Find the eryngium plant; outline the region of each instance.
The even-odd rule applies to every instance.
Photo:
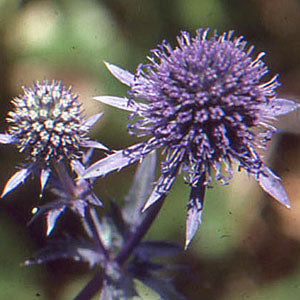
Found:
[[[6,134],[0,134],[0,143],[7,144],[15,144],[20,151],[25,153],[26,164],[10,178],[5,187],[1,196],[2,197],[15,188],[28,177],[31,173],[40,175],[41,187],[42,191],[47,182],[52,168],[58,165],[58,163],[64,161],[70,163],[78,160],[81,156],[81,147],[89,147],[108,150],[103,144],[89,140],[87,135],[90,129],[98,120],[102,114],[95,115],[86,120],[83,115],[81,105],[78,101],[78,95],[73,93],[71,87],[66,88],[62,83],[53,80],[52,82],[46,81],[34,83],[32,88],[23,87],[24,93],[11,101],[13,108],[8,114],[6,119],[9,126]]]
[[[243,169],[255,178],[264,190],[284,205],[290,207],[288,198],[278,178],[264,163],[260,155],[256,152],[257,148],[266,148],[266,143],[277,129],[272,125],[277,116],[288,113],[298,107],[293,101],[279,98],[276,92],[278,86],[277,75],[266,81],[265,77],[268,73],[268,69],[262,60],[264,53],[260,53],[255,57],[251,56],[254,47],[248,47],[242,37],[233,37],[233,31],[219,35],[215,33],[208,37],[208,30],[199,29],[194,38],[188,32],[182,32],[177,39],[178,44],[175,48],[164,42],[153,50],[148,64],[139,65],[134,75],[116,66],[106,63],[109,70],[119,81],[129,86],[129,98],[123,98],[106,96],[94,98],[99,101],[130,112],[133,123],[128,125],[130,134],[146,138],[144,142],[131,146],[97,162],[86,170],[85,178],[101,176],[140,160],[153,150],[162,149],[166,159],[161,163],[161,175],[155,185],[152,193],[144,205],[144,210],[168,193],[178,173],[185,172],[185,182],[191,186],[190,198],[187,207],[186,246],[189,244],[195,233],[201,220],[205,188],[212,180],[213,175],[216,180],[226,184],[233,174],[233,162],[238,162],[238,169]]]

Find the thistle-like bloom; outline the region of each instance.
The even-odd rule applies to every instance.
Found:
[[[0,143],[7,144],[15,144],[20,152],[24,152],[27,162],[26,166],[14,174],[7,183],[1,196],[2,197],[13,189],[26,179],[32,173],[37,173],[40,175],[41,187],[43,189],[47,181],[53,166],[59,162],[64,160],[70,162],[79,159],[81,155],[80,146],[103,149],[108,150],[105,146],[98,142],[89,140],[87,134],[96,121],[98,121],[102,114],[98,114],[93,116],[87,120],[84,119],[81,104],[77,101],[78,95],[73,93],[71,87],[67,88],[60,82],[52,81],[51,83],[47,81],[35,83],[32,88],[23,87],[24,93],[18,97],[14,98],[11,102],[14,106],[12,111],[8,112],[6,120],[8,124],[8,129],[6,134],[0,134]]]
[[[134,123],[129,125],[129,133],[149,138],[143,142],[116,153],[94,164],[87,170],[86,177],[101,176],[141,159],[151,151],[161,148],[166,157],[161,166],[161,176],[155,186],[152,194],[145,204],[144,210],[170,190],[177,174],[182,171],[186,174],[185,178],[191,189],[187,220],[186,237],[186,246],[189,244],[197,229],[201,218],[205,188],[212,181],[212,176],[222,183],[227,183],[232,176],[232,161],[238,162],[240,168],[244,169],[256,179],[264,190],[286,206],[290,206],[288,198],[278,178],[264,163],[255,148],[265,148],[265,144],[276,130],[271,123],[279,116],[290,112],[299,107],[293,101],[277,98],[276,89],[279,85],[276,75],[268,81],[262,81],[269,71],[262,60],[264,53],[260,53],[255,59],[251,57],[252,47],[247,47],[242,37],[232,37],[233,32],[225,33],[207,38],[208,30],[198,30],[194,38],[184,31],[177,39],[178,45],[174,48],[165,42],[152,51],[149,64],[139,66],[135,75],[110,64],[106,64],[111,73],[120,81],[130,87],[129,98],[109,97],[96,97],[95,99],[113,106],[132,112]],[[133,99],[143,100],[138,102]]]

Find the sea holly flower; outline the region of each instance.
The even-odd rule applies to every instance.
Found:
[[[279,85],[277,75],[267,80],[263,79],[268,73],[268,69],[262,60],[264,53],[260,53],[255,57],[250,56],[254,47],[248,47],[242,37],[233,37],[233,31],[219,35],[215,33],[208,37],[208,30],[199,29],[194,37],[183,31],[177,38],[177,46],[173,48],[165,42],[153,50],[148,64],[141,64],[134,75],[114,65],[106,63],[107,68],[119,81],[130,87],[129,98],[123,98],[110,96],[94,97],[97,101],[131,112],[132,123],[128,126],[130,134],[148,138],[142,142],[115,153],[95,163],[86,170],[85,178],[105,175],[142,159],[153,150],[162,149],[165,159],[161,166],[161,175],[144,207],[146,209],[168,193],[178,173],[184,172],[186,181],[191,187],[190,199],[187,206],[186,247],[196,232],[201,219],[205,189],[214,178],[224,184],[228,183],[233,174],[232,166],[234,161],[238,163],[238,168],[243,169],[255,178],[263,189],[286,207],[290,207],[290,203],[278,177],[264,164],[261,156],[256,152],[257,148],[266,148],[266,143],[276,131],[273,122],[278,116],[286,114],[298,108],[297,104],[291,100],[278,98],[276,89]]]
[[[20,152],[25,152],[26,164],[9,179],[5,186],[1,196],[2,197],[15,188],[31,174],[38,174],[40,178],[41,188],[43,190],[48,180],[53,167],[63,161],[71,162],[79,160],[82,153],[80,147],[96,148],[108,150],[103,144],[90,140],[87,135],[91,127],[98,121],[102,114],[98,114],[86,119],[83,116],[83,111],[81,105],[78,101],[78,95],[72,92],[72,87],[65,87],[61,82],[55,81],[50,82],[46,81],[41,82],[37,81],[31,88],[23,87],[23,94],[15,98],[11,101],[13,108],[8,114],[6,120],[8,124],[8,129],[6,133],[0,135],[0,143],[5,144],[15,144]]]

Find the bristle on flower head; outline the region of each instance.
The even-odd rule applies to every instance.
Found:
[[[41,82],[36,82],[32,88],[23,87],[24,93],[11,101],[14,106],[13,110],[8,113],[7,121],[9,124],[8,132],[16,142],[20,152],[24,152],[28,155],[28,159],[34,162],[38,161],[47,165],[52,161],[58,161],[62,159],[71,159],[76,158],[80,155],[79,147],[82,142],[86,141],[89,127],[83,125],[83,120],[81,106],[77,100],[78,95],[72,93],[71,87],[67,88],[60,82],[54,81],[45,81]]]
[[[170,152],[176,149],[184,153],[183,167],[188,173],[188,182],[193,185],[197,182],[201,175],[206,173],[207,183],[211,179],[209,170],[214,169],[216,174],[216,179],[227,182],[221,172],[221,166],[223,162],[231,177],[231,162],[233,158],[239,162],[241,167],[253,174],[259,172],[262,162],[253,150],[253,146],[263,146],[265,140],[270,138],[274,131],[273,127],[266,124],[273,116],[266,117],[264,111],[267,105],[277,96],[275,90],[279,84],[276,76],[267,82],[261,80],[269,71],[261,59],[264,54],[260,53],[255,59],[251,58],[252,46],[247,49],[242,37],[233,38],[231,32],[220,35],[214,34],[208,39],[208,29],[197,31],[196,37],[192,37],[183,31],[177,40],[178,46],[173,48],[168,44],[164,43],[153,50],[150,58],[150,64],[140,66],[137,71],[134,82],[131,86],[131,94],[135,98],[145,100],[148,105],[133,114],[141,117],[135,123],[129,126],[130,133],[140,136],[148,135],[153,137],[146,147],[151,148],[151,143],[155,138],[155,147],[164,147],[166,151]],[[259,136],[253,133],[253,127],[261,127],[263,132]]]

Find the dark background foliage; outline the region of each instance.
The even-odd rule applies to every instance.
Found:
[[[88,116],[97,111],[104,111],[105,115],[92,132],[93,137],[112,148],[119,149],[134,142],[126,133],[127,115],[93,101],[92,96],[109,94],[123,96],[127,91],[105,69],[103,60],[116,64],[133,72],[138,64],[145,61],[150,49],[165,39],[174,45],[176,36],[180,30],[194,31],[200,27],[208,27],[219,32],[235,29],[235,35],[243,35],[248,42],[256,46],[254,53],[266,52],[265,62],[270,66],[271,74],[279,73],[282,86],[278,89],[280,96],[300,101],[300,2],[296,0],[140,0],[26,0],[0,0],[0,63],[1,127],[3,132],[6,128],[4,118],[10,106],[9,100],[20,93],[22,84],[30,85],[35,80],[51,79],[62,80],[65,85],[71,84],[80,95]],[[300,158],[299,118],[297,112],[278,121],[278,127],[283,131],[274,138],[266,159],[276,173],[282,177],[292,204],[292,210],[288,210],[261,192],[255,182],[244,173],[238,173],[227,187],[217,185],[207,193],[204,212],[203,222],[189,250],[178,256],[173,262],[190,268],[174,278],[177,288],[190,299],[249,299],[262,300],[298,299],[300,291],[300,200]],[[0,201],[0,299],[71,299],[92,276],[87,266],[66,261],[61,261],[44,266],[20,267],[20,263],[33,254],[45,243],[43,236],[45,225],[38,221],[28,228],[25,224],[30,220],[32,208],[47,200],[38,198],[39,190],[37,180],[31,180]],[[185,208],[188,197],[188,189],[180,181],[176,183],[148,237],[172,240],[184,244]],[[134,166],[96,181],[96,188],[99,196],[105,204],[110,199],[121,200],[126,193],[133,175]],[[22,156],[10,146],[0,146],[1,188],[14,172],[15,166],[22,162]],[[54,235],[69,229],[77,234],[80,229],[79,220],[70,214],[61,221]],[[159,299],[151,291],[139,286],[143,299]]]

